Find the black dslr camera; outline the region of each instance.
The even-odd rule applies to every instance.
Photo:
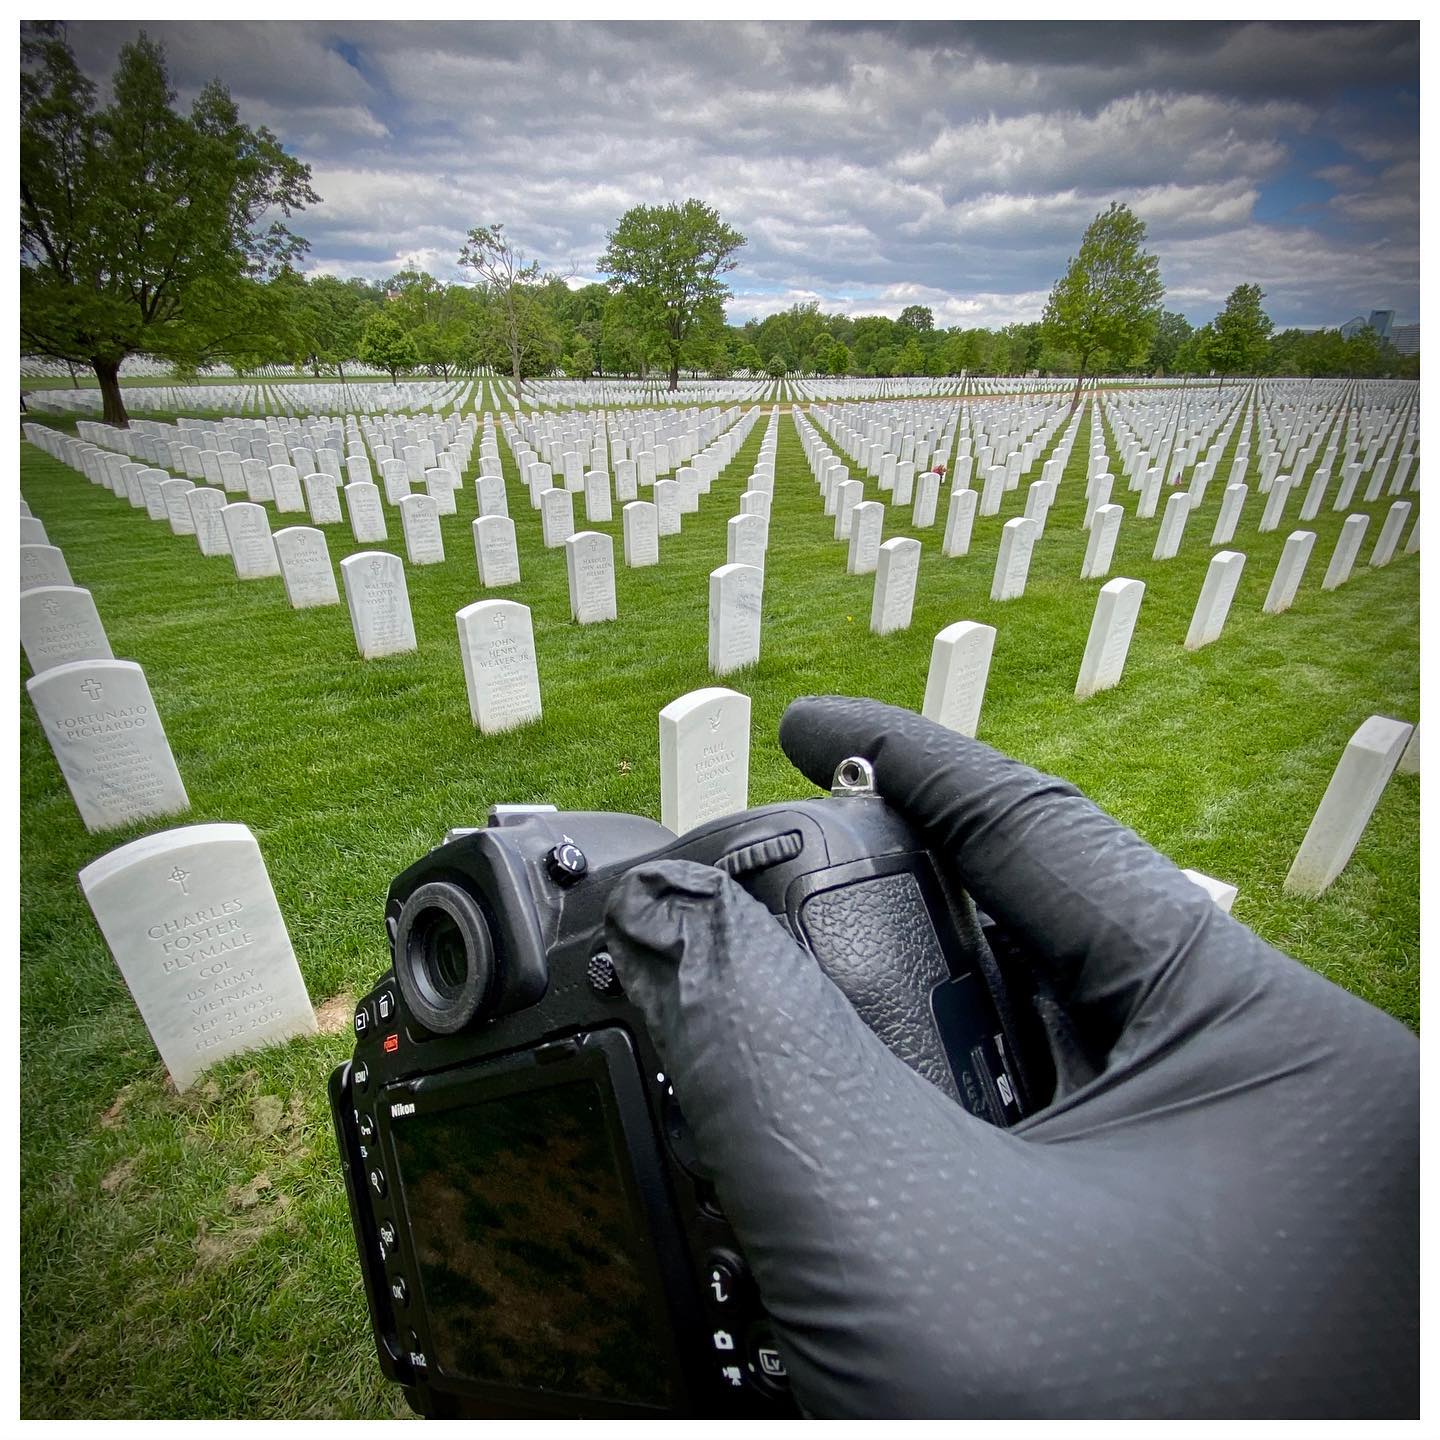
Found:
[[[976,1116],[1007,1127],[1036,1105],[1001,969],[1008,947],[873,789],[868,763],[849,759],[837,769],[832,798],[771,805],[706,824],[681,838],[641,816],[495,806],[486,829],[457,832],[392,882],[385,912],[393,965],[355,1010],[356,1054],[331,1075],[329,1093],[380,1364],[421,1414],[436,1416],[754,1417],[795,1415],[783,1360],[743,1257],[688,1133],[682,1107],[637,1008],[628,1003],[606,949],[602,915],[613,884],[642,858],[685,858],[725,869],[802,944],[893,1051]]]

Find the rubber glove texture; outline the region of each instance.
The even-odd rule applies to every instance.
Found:
[[[1408,1416],[1418,1414],[1418,1043],[1404,1026],[1271,947],[1221,911],[1171,863],[1067,785],[909,712],[870,701],[810,697],[788,707],[779,738],[797,768],[823,786],[844,756],[870,758],[879,789],[988,913],[1022,945],[1079,1043],[1084,1061],[1060,1059],[1055,1099],[1007,1133],[975,1119],[891,1053],[769,913],[718,870],[678,860],[638,866],[614,891],[606,918],[610,947],[625,990],[642,1009],[772,1319],[801,1408],[815,1416]]]

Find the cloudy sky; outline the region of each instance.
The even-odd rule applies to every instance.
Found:
[[[182,100],[213,76],[225,81],[250,124],[266,124],[308,165],[323,203],[300,216],[310,271],[379,277],[411,264],[450,280],[465,230],[495,220],[544,264],[588,281],[613,223],[629,205],[701,197],[746,235],[728,314],[735,321],[814,298],[827,310],[895,315],[910,302],[932,306],[938,324],[991,325],[1036,318],[1087,224],[1112,198],[1127,201],[1146,221],[1172,307],[1198,323],[1211,318],[1236,283],[1260,282],[1277,325],[1334,325],[1377,307],[1397,310],[1397,324],[1419,319],[1419,33],[1415,23],[597,23],[157,22],[145,26],[164,46]],[[135,23],[79,22],[69,32],[82,66],[102,84]]]

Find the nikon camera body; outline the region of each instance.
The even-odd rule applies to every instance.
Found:
[[[679,838],[650,820],[628,815],[496,806],[485,829],[458,832],[392,882],[385,912],[393,965],[357,1007],[355,1057],[332,1073],[329,1091],[380,1366],[420,1413],[433,1416],[756,1417],[795,1415],[781,1350],[685,1121],[682,1103],[637,1009],[627,1001],[606,949],[602,915],[613,885],[641,859],[684,858],[724,868],[808,950],[875,1031],[904,1060],[975,1115],[1003,1127],[1033,1108],[993,932],[891,809],[873,794],[865,761],[844,762],[831,798],[772,805],[717,820]]]

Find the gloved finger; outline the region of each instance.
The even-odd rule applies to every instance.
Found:
[[[1191,1021],[1196,1006],[1222,1007],[1255,967],[1273,965],[1279,959],[1248,930],[1229,918],[1171,862],[1067,784],[907,710],[864,699],[808,697],[793,701],[782,718],[779,738],[790,760],[815,783],[828,785],[838,762],[848,756],[864,756],[873,764],[877,788],[953,866],[962,886],[1040,965],[1062,1003],[1110,1045],[1139,1017],[1144,1005],[1165,1013],[1170,1027]]]
[[[923,1281],[924,1244],[895,1225],[896,1209],[920,1192],[934,1193],[937,1234],[957,1255],[964,1246],[1005,1248],[985,1231],[990,1218],[1013,1212],[1013,1150],[1031,1148],[974,1118],[889,1052],[820,969],[764,908],[718,870],[683,860],[638,865],[616,886],[606,907],[606,940],[626,993],[644,1014],[695,1140],[778,1330],[797,1394],[812,1413],[856,1413],[860,1405],[899,1405],[893,1388],[904,1372],[893,1354],[914,1341],[886,1336],[903,1321],[896,1297]]]

